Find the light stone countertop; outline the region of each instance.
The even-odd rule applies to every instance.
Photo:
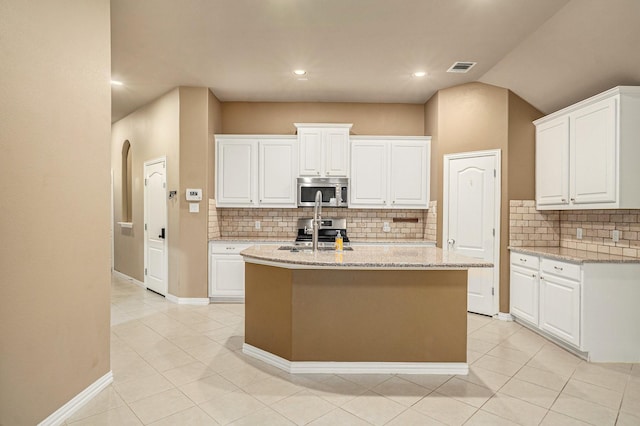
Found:
[[[372,240],[350,239],[350,244],[355,246],[358,245],[416,245],[435,246],[436,241],[413,239],[378,239]],[[286,240],[280,237],[274,238],[236,237],[227,237],[210,239],[207,241],[214,243],[248,243],[246,242],[264,244],[293,244],[296,237],[292,236],[290,239]]]
[[[492,263],[447,252],[439,248],[426,246],[410,247],[400,245],[372,246],[353,246],[353,251],[336,252],[332,250],[313,252],[309,250],[294,252],[287,250],[279,250],[280,245],[256,245],[244,250],[240,253],[244,258],[246,262],[273,265],[292,269],[299,268],[303,269],[314,268],[375,269],[462,269],[492,267]]]
[[[640,263],[640,258],[638,258],[602,253],[558,247],[514,247],[510,246],[509,249],[514,252],[533,255],[537,255],[558,260],[582,264],[583,263]]]

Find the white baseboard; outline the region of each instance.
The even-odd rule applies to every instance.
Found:
[[[112,371],[109,372],[97,380],[45,419],[37,425],[40,426],[57,426],[61,424],[79,410],[105,388],[113,382],[113,378]]]
[[[514,321],[514,317],[509,313],[507,313],[499,312],[496,316],[497,319],[503,321]]]
[[[173,303],[179,304],[192,305],[209,305],[209,298],[183,298],[167,293],[165,297],[169,301]]]
[[[143,288],[147,288],[146,287],[144,283],[136,279],[118,271],[114,270],[112,270],[112,274],[116,277],[126,281],[129,281]]]
[[[303,361],[290,361],[268,352],[245,343],[243,347],[243,353],[292,374],[363,374],[434,374],[467,375],[469,371],[468,363],[443,363],[421,362],[325,362]]]
[[[243,296],[231,296],[233,297],[227,296],[213,296],[208,299],[213,303],[244,303],[245,301],[245,297]]]

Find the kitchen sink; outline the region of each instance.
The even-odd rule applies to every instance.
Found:
[[[312,251],[312,246],[302,246],[286,245],[284,246],[280,246],[277,250],[285,250],[293,252]],[[322,246],[324,247],[318,247],[318,251],[335,251],[335,247]],[[347,246],[343,247],[343,251],[353,251],[353,247]]]

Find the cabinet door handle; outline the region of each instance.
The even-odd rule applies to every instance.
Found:
[[[559,271],[563,271],[563,268],[562,267],[554,266],[554,269]]]
[[[561,201],[562,203],[566,203],[568,201],[564,198],[562,198]]]
[[[544,277],[542,276],[540,276],[540,280],[544,280]]]
[[[570,200],[571,202],[575,202],[575,198],[571,198]]]
[[[520,259],[521,262],[525,262],[526,264],[527,260],[528,259],[521,258]]]
[[[535,272],[534,274],[533,272],[532,277],[535,278],[536,276]]]

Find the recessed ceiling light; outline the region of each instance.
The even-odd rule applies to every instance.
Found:
[[[123,82],[115,80],[111,80],[111,85],[116,86],[122,86],[123,84]]]
[[[298,70],[294,70],[293,73],[298,76],[302,76],[307,74],[307,72],[306,71],[301,69],[296,69]]]
[[[417,71],[412,74],[415,77],[422,77],[426,76],[427,73],[424,71]]]

